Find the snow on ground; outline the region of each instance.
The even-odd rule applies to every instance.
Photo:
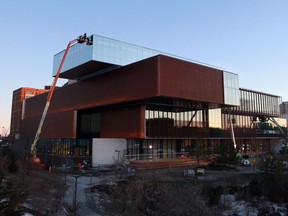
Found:
[[[234,214],[232,213],[237,213],[238,216],[248,216],[246,215],[252,216],[256,216],[258,215],[258,211],[256,209],[249,207],[249,205],[243,200],[236,201],[235,196],[236,195],[222,195],[221,198],[220,202],[224,205],[230,207],[230,208],[231,209],[224,211],[223,216],[229,216]]]
[[[260,208],[262,206],[268,206],[272,208],[270,210],[274,209],[276,213],[277,211],[282,216],[286,216],[286,210],[284,206],[282,206],[268,202],[259,202],[259,205],[256,207],[251,206],[251,205],[243,200],[236,200],[236,195],[222,195],[220,200],[221,204],[222,204],[228,207],[228,210],[227,210],[223,212],[223,216],[233,216],[231,215],[245,216],[249,215],[250,216],[258,216],[259,214],[257,208]]]

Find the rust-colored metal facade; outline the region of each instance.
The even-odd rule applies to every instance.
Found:
[[[145,108],[144,104],[139,106],[136,106],[114,110],[104,111],[101,116],[101,122],[103,122],[101,126],[101,137],[109,138],[120,138],[118,137],[127,138],[145,138],[144,130],[145,131],[144,124],[145,126]]]
[[[11,116],[10,136],[18,136],[19,133],[20,135],[21,123],[22,116],[23,110],[23,103],[25,99],[36,96],[40,94],[44,93],[48,91],[48,89],[39,89],[24,87],[23,87],[13,91],[12,105]]]
[[[224,104],[223,74],[223,72],[219,70],[201,65],[170,58],[162,58],[159,64],[159,81],[160,93],[162,96],[169,97],[185,99],[189,100],[205,102],[207,103]]]
[[[76,130],[76,126],[77,112],[75,111],[67,111],[69,112],[65,112],[49,114],[45,121],[45,122],[42,129],[41,138],[75,138]],[[32,117],[26,118],[22,120],[21,134],[21,138],[25,138],[29,139],[34,138],[35,135],[37,130],[38,125],[40,121],[41,116],[34,116]]]
[[[223,72],[219,70],[205,66],[161,55],[154,57],[131,64],[97,76],[64,86],[55,91],[42,131],[41,138],[77,138],[77,111],[92,108],[101,110],[101,130],[100,137],[104,138],[108,137],[129,138],[145,138],[145,101],[150,98],[161,97],[181,99],[192,101],[200,102],[205,106],[221,107],[224,103]],[[44,94],[27,100],[21,134],[21,138],[30,138],[34,136],[42,113],[47,95]]]

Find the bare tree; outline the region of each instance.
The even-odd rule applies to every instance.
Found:
[[[106,206],[112,207],[111,202],[115,207],[117,202],[119,208],[114,208],[113,212],[125,215],[125,214],[130,215],[132,210],[138,211],[138,215],[141,213],[148,216],[165,215],[171,216],[176,215],[184,215],[211,216],[220,215],[220,211],[215,207],[208,207],[204,197],[202,195],[202,187],[189,182],[178,181],[172,182],[167,182],[155,175],[152,176],[132,177],[123,181],[118,182],[113,189],[110,196],[109,205],[107,202]]]

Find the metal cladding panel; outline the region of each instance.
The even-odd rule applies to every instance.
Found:
[[[25,100],[25,105],[24,110],[25,110],[23,114],[23,118],[24,120],[28,118],[35,117],[35,116],[41,118],[38,116],[42,115],[45,105],[45,104],[47,97],[48,94],[47,93],[43,93],[43,94],[26,99]]]
[[[60,113],[49,115],[47,115],[47,116],[44,123],[40,137],[41,139],[50,138],[76,138],[76,110],[71,112]],[[28,118],[25,118],[22,123],[23,127],[21,129],[21,138],[31,138],[35,136],[40,120],[40,117],[32,117]]]
[[[30,141],[32,144],[32,139],[35,137],[38,125],[39,125],[40,117],[32,117],[30,118],[26,118],[23,120],[21,122],[20,138],[23,139],[31,139],[31,141]]]
[[[193,63],[160,55],[123,67],[101,75],[65,86],[55,90],[48,113],[56,113],[89,108],[145,99],[157,96],[171,97],[191,100],[211,103],[224,104],[223,75],[222,71]],[[45,94],[39,96],[27,99],[25,117],[41,115],[42,113],[47,95]]]
[[[112,110],[106,111],[101,114],[101,138],[144,138],[145,136],[144,119],[145,121],[145,106],[140,106],[136,107],[129,107],[116,110]]]
[[[153,97],[158,94],[157,58],[152,58],[140,62],[129,65],[101,75],[65,86],[55,90],[48,113],[55,113],[69,111],[114,104],[138,100]],[[45,94],[27,100],[26,107],[27,105],[25,116],[28,117],[37,115],[41,115],[44,108],[44,105],[47,95]]]
[[[160,60],[160,94],[164,96],[187,99],[190,100],[212,103],[224,104],[223,72],[220,70],[197,64],[180,60],[165,56],[159,56]]]
[[[78,110],[135,101],[159,96],[179,98],[197,101],[224,104],[223,81],[223,75],[222,71],[193,63],[161,55],[140,61],[91,78],[67,85],[55,90],[44,126],[43,131],[43,136],[52,138],[61,137],[75,137],[76,118],[70,114]],[[126,109],[107,113],[106,114],[113,115],[113,118],[106,118],[104,123],[103,137],[144,137],[144,131],[142,122],[140,122],[140,114],[131,108],[131,114]],[[35,119],[39,119],[42,114],[47,96],[47,94],[43,94],[26,100],[26,105],[24,118],[26,127],[30,127],[30,123],[35,125]],[[123,128],[115,128],[112,126],[124,121]],[[36,125],[32,133],[36,132]],[[146,118],[142,116],[143,121]],[[67,116],[63,113],[67,112]],[[106,120],[111,123],[106,123]]]
[[[61,137],[63,138],[68,137],[73,138],[76,136],[75,131],[76,118],[71,116],[67,119],[60,114],[68,112],[68,113],[82,109],[108,105],[132,101],[152,97],[158,94],[157,58],[153,58],[133,64],[127,66],[105,74],[99,75],[95,77],[68,85],[67,85],[55,90],[42,131],[41,137],[54,138]],[[43,111],[47,96],[47,94],[44,94],[27,99],[23,124],[25,128],[23,130],[23,135],[30,137],[35,136],[38,124]],[[133,136],[137,134],[143,137],[143,129],[136,131]],[[46,124],[50,126],[46,129]],[[54,116],[58,116],[60,118],[55,118]],[[132,136],[133,132],[129,134]],[[32,124],[31,130],[29,129]]]
[[[53,138],[76,138],[76,111],[74,111],[69,112],[52,114],[47,117],[47,120],[43,126],[43,129],[42,138],[51,138],[51,134],[53,134]]]

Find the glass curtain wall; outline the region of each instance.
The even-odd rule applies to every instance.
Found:
[[[240,107],[234,107],[235,111],[239,111],[249,113],[266,115],[271,116],[278,116],[280,115],[280,111],[279,104],[280,106],[282,100],[281,97],[273,95],[266,94],[261,92],[257,92],[245,89],[240,89]]]
[[[47,165],[45,166],[78,166],[84,160],[91,160],[92,150],[92,139],[72,139],[66,138],[68,139],[54,139],[40,140],[37,147],[37,155],[40,159],[42,163]]]
[[[83,111],[78,111],[77,119],[77,137],[80,138],[89,138],[93,137],[95,138],[100,136],[100,133],[101,115],[99,112],[91,110],[81,110]]]
[[[91,156],[92,152],[91,151],[92,144],[91,139],[55,139],[54,141],[53,139],[52,149],[52,153],[55,155],[62,155],[67,156],[65,155],[78,156]]]
[[[255,91],[244,89],[240,89],[240,106],[236,106],[231,108],[232,115],[230,117],[228,108],[222,108],[222,137],[226,137],[230,136],[231,132],[230,122],[230,118],[233,118],[233,126],[237,145],[240,151],[245,152],[260,152],[267,151],[282,137],[282,133],[278,126],[285,127],[285,119],[277,118],[280,114],[280,110],[279,106],[281,102],[281,97],[273,95]]]
[[[223,71],[224,90],[224,102],[226,105],[239,106],[240,101],[239,84],[238,74],[231,73],[226,71]]]
[[[164,159],[181,158],[189,156],[196,156],[201,151],[207,150],[207,149],[211,144],[211,142],[209,146],[209,139],[128,139],[127,144],[127,159],[145,160],[152,159]]]
[[[274,136],[279,135],[279,130],[276,125],[269,121],[269,118],[276,117],[280,115],[280,110],[279,106],[281,102],[281,97],[277,96],[249,90],[245,89],[240,89],[240,106],[235,106],[231,108],[231,111],[235,136],[240,137],[255,137],[261,134],[270,134],[267,136]],[[228,136],[231,130],[230,123],[230,117],[228,108],[222,108],[222,136]],[[274,132],[270,131],[274,129]]]
[[[146,125],[146,137],[151,138],[167,138],[172,137],[176,138],[195,137],[208,137],[208,110],[190,110],[186,108],[174,108],[168,107],[164,105],[151,105],[151,103],[145,113]]]
[[[145,114],[146,124],[146,139],[140,140],[128,140],[128,154],[132,157],[137,157],[134,159],[168,158],[174,158],[186,156],[201,146],[203,147],[207,145],[207,139],[209,135],[208,113],[208,109],[201,109],[200,104],[194,104],[191,102],[179,100],[168,103],[150,103],[146,104],[146,110]]]
[[[222,126],[221,113],[221,109],[212,109],[210,110],[209,111],[209,137],[222,137]]]

